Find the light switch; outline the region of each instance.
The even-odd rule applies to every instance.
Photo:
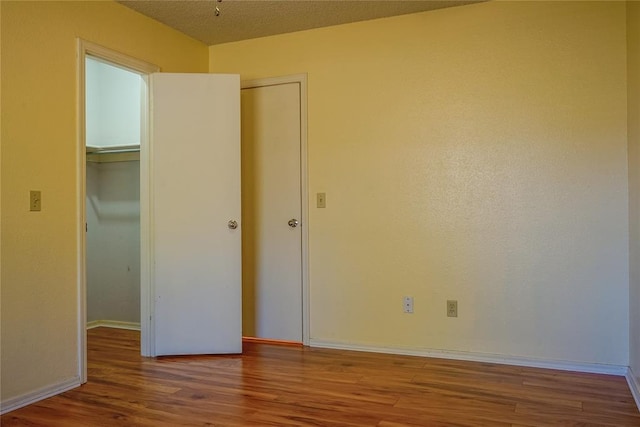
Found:
[[[41,211],[41,191],[31,190],[30,193],[30,211]]]
[[[326,208],[326,194],[324,193],[317,193],[317,208]]]

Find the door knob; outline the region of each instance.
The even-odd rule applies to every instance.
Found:
[[[232,230],[233,230],[237,229],[238,225],[238,224],[235,220],[231,220],[229,221],[228,222],[228,228]]]
[[[291,219],[288,221],[288,225],[293,228],[297,227],[299,223],[300,222],[296,219]]]

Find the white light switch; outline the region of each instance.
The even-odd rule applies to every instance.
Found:
[[[326,193],[317,193],[317,208],[326,208]]]

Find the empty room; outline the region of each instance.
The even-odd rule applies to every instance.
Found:
[[[241,426],[309,425],[334,426],[640,426],[640,1],[110,1],[1,1],[0,6],[1,143],[0,148],[0,423],[7,426],[192,425]]]

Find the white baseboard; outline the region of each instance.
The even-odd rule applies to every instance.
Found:
[[[88,322],[86,328],[91,329],[98,327],[104,327],[122,329],[133,330],[140,331],[140,323],[109,320],[97,320],[95,321]]]
[[[449,359],[518,366],[550,369],[579,372],[606,374],[621,376],[625,376],[628,366],[590,363],[584,363],[530,358],[492,354],[412,348],[387,347],[313,340],[309,342],[311,347],[317,347],[335,349],[382,353],[426,357]]]
[[[640,382],[639,377],[635,375],[634,371],[630,368],[626,372],[626,377],[628,384],[637,406],[640,411]]]
[[[81,385],[81,381],[79,377],[74,377],[55,384],[15,397],[5,400],[0,403],[0,414],[3,414],[37,402],[77,387]]]

